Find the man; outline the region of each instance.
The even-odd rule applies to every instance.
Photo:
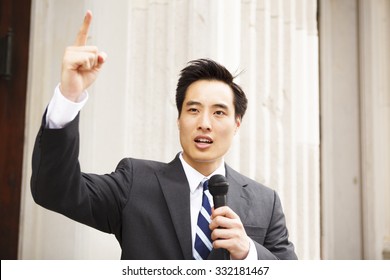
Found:
[[[223,158],[230,147],[234,136],[239,127],[247,106],[247,100],[241,88],[233,82],[233,77],[225,68],[212,60],[204,59],[193,61],[183,69],[177,86],[176,101],[179,114],[177,123],[180,133],[180,141],[183,149],[170,164],[127,158],[121,161],[114,172],[106,175],[86,174],[81,172],[78,160],[79,145],[78,124],[78,113],[87,98],[86,89],[93,83],[106,59],[106,54],[94,47],[85,45],[92,16],[88,10],[74,46],[66,48],[63,60],[61,80],[43,118],[42,126],[38,134],[33,155],[33,172],[31,180],[32,195],[38,204],[102,231],[115,234],[122,248],[121,259],[296,259],[293,246],[289,239],[280,200],[275,192],[238,173],[225,164]],[[214,174],[225,175],[230,185],[226,205],[211,211],[212,203],[206,181]]]

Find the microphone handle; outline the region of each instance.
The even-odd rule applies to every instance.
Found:
[[[226,196],[227,195],[217,195],[219,196],[214,196],[213,199],[214,205],[214,209],[216,209],[220,207],[225,206],[227,205]]]
[[[220,207],[225,206],[227,205],[226,196],[227,195],[215,195],[214,197],[213,195],[214,209],[216,209]],[[219,250],[221,251],[223,261],[224,260],[230,260],[230,256],[229,252],[225,249],[220,248]]]

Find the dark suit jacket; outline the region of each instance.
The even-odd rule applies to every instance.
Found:
[[[122,259],[192,259],[191,223],[190,218],[190,193],[188,183],[181,163],[178,156],[168,164],[159,162],[129,158],[122,159],[114,172],[106,175],[87,174],[81,172],[78,159],[79,151],[79,135],[78,128],[79,116],[64,129],[45,129],[43,124],[37,136],[33,154],[32,165],[31,192],[36,203],[48,209],[61,213],[70,218],[105,232],[114,233],[122,249]],[[226,165],[226,176],[230,186],[226,203],[240,216],[247,234],[255,243],[259,259],[296,259],[293,245],[288,239],[288,234],[280,200],[276,192],[240,174]],[[213,250],[209,259],[224,259],[221,250]]]

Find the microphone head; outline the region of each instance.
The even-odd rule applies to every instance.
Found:
[[[227,194],[229,185],[226,178],[222,175],[215,174],[217,175],[213,175],[209,180],[208,184],[209,192],[210,192],[212,196],[224,196]]]

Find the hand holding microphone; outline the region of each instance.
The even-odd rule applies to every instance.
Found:
[[[224,176],[220,175],[215,175],[210,178],[208,186],[210,193],[213,195],[214,207],[211,218],[210,228],[212,231],[211,237],[213,241],[213,246],[215,249],[222,248],[228,250],[232,259],[245,259],[249,251],[249,238],[246,233],[240,218],[231,208],[227,206],[227,195],[229,184]]]

